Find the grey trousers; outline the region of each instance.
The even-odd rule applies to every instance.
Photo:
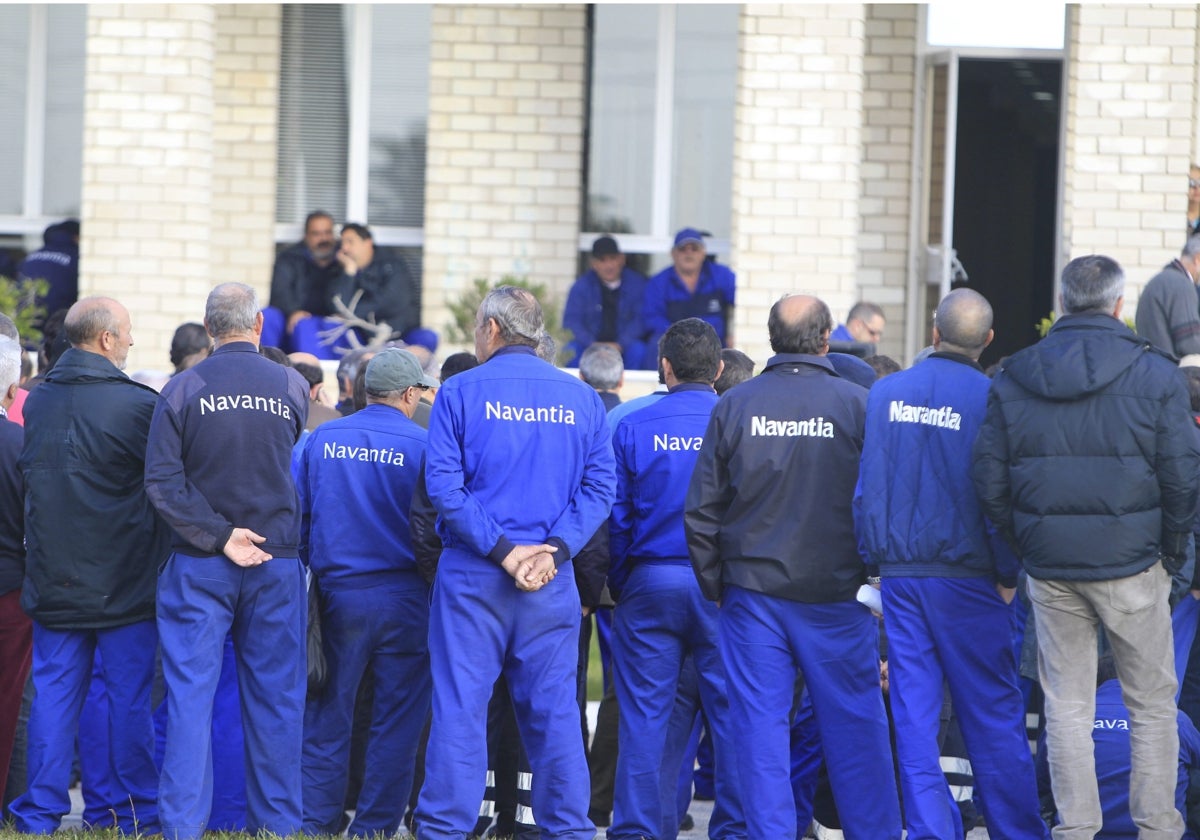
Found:
[[[1113,651],[1124,700],[1130,714],[1132,761],[1130,807],[1141,840],[1179,840],[1185,827],[1174,801],[1179,750],[1175,698],[1177,685],[1168,599],[1170,580],[1160,562],[1139,574],[1121,579],[1087,582],[1028,579],[1038,638],[1039,674],[1045,697],[1048,755],[1052,785],[1061,823],[1053,831],[1054,840],[1091,840],[1103,825],[1095,770],[1092,733],[1094,722],[1098,624],[1102,624]]]

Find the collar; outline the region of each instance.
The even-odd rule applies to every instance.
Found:
[[[803,365],[819,368],[833,375],[838,375],[832,364],[827,357],[808,354],[786,353],[780,353],[771,357],[767,362],[764,370],[769,370],[776,367]],[[790,372],[799,373],[799,369],[795,369]]]
[[[250,352],[255,354],[259,354],[259,350],[251,341],[233,341],[221,345],[215,348],[211,355],[227,352]]]
[[[975,360],[965,355],[947,351],[935,351],[927,358],[939,358],[967,365],[981,372],[984,372],[982,366]]]
[[[668,389],[667,394],[673,394],[688,391],[699,391],[716,393],[712,386],[704,383],[696,382],[682,382]]]
[[[536,350],[526,345],[506,345],[499,348],[489,357],[489,361],[497,356],[514,354],[522,354],[536,357]]]

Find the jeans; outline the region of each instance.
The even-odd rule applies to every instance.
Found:
[[[1094,723],[1098,625],[1103,625],[1114,655],[1131,726],[1131,814],[1143,840],[1179,838],[1185,828],[1174,801],[1179,746],[1175,698],[1177,684],[1168,601],[1170,579],[1161,564],[1156,564],[1135,576],[1105,581],[1051,581],[1028,578],[1037,629],[1040,679],[1045,697],[1048,757],[1059,822],[1052,833],[1055,840],[1091,839],[1102,826],[1102,812],[1095,772],[1092,731]]]

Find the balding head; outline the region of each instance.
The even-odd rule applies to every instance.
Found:
[[[130,316],[125,307],[116,300],[105,297],[88,297],[78,301],[69,308],[64,321],[64,329],[67,339],[73,347],[103,356],[120,369],[124,368],[132,342]]]
[[[832,316],[827,305],[818,298],[807,295],[788,295],[776,302],[769,313],[768,328],[771,347],[775,353],[793,353],[823,355],[828,352],[828,336],[833,327]]]
[[[993,311],[987,300],[976,291],[964,287],[952,291],[943,298],[935,312],[934,345],[937,350],[962,354],[976,360],[993,338]]]

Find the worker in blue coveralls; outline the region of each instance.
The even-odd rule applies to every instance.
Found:
[[[611,565],[608,584],[618,604],[614,612],[614,675],[620,711],[613,823],[607,835],[615,840],[674,837],[680,823],[674,800],[682,754],[666,755],[667,732],[686,655],[693,655],[701,702],[714,735],[717,770],[717,792],[709,835],[715,840],[746,836],[737,781],[734,734],[729,729],[724,669],[717,645],[718,605],[704,598],[691,567],[683,524],[684,497],[717,396],[713,386],[723,367],[720,342],[712,326],[694,317],[673,323],[660,340],[658,355],[668,394],[653,405],[628,415],[616,428],[613,443],[618,487],[609,526]]]
[[[105,716],[108,749],[97,757],[113,793],[110,801],[118,828],[129,834],[158,831],[151,697],[156,643],[154,589],[157,568],[168,554],[169,533],[145,494],[142,480],[148,433],[158,397],[152,390],[130,380],[122,370],[133,342],[129,312],[119,302],[102,296],[78,300],[68,311],[63,327],[71,344],[27,401],[24,445],[19,461],[24,480],[26,564],[20,604],[33,621],[33,683],[36,691],[28,726],[28,789],[10,805],[19,832],[52,834],[71,807],[68,793],[80,719],[98,650],[111,701]]]
[[[774,303],[767,323],[773,355],[762,373],[726,393],[715,407],[687,493],[684,523],[694,569],[706,598],[721,602],[720,645],[726,672],[732,729],[740,737],[737,759],[741,789],[747,792],[747,838],[777,840],[796,837],[796,811],[789,775],[789,725],[797,667],[804,672],[817,717],[834,794],[847,838],[900,839],[901,823],[877,658],[877,623],[869,610],[854,599],[866,578],[854,536],[852,504],[863,437],[866,389],[840,378],[825,356],[833,323],[827,304],[811,296],[792,295]]]
[[[322,640],[330,674],[322,692],[309,700],[305,718],[303,773],[304,830],[310,834],[338,834],[343,814],[356,694],[367,669],[374,674],[374,693],[364,778],[349,836],[395,835],[409,800],[419,739],[429,709],[430,679],[427,647],[429,587],[417,572],[408,522],[413,492],[424,463],[426,432],[411,419],[423,392],[440,384],[424,373],[417,358],[407,350],[391,348],[371,359],[364,374],[368,406],[352,415],[322,424],[309,435],[295,473],[302,511],[301,552],[320,585]]]
[[[572,339],[567,347],[573,353],[567,367],[577,367],[583,352],[596,342],[607,342],[618,346],[626,369],[651,369],[655,363],[654,348],[646,345],[643,314],[646,277],[626,265],[625,256],[612,236],[597,237],[591,246],[590,269],[578,278],[569,291],[563,314],[563,326],[572,332]]]
[[[952,290],[937,307],[933,332],[934,353],[918,365],[880,380],[869,392],[864,446],[855,498],[856,527],[865,563],[879,569],[889,649],[890,690],[907,836],[913,840],[949,840],[963,837],[962,821],[941,767],[938,737],[945,681],[964,740],[989,831],[1006,838],[1048,838],[1048,831],[1040,816],[1033,762],[1025,732],[1024,707],[1010,635],[1011,604],[1015,591],[1019,561],[982,514],[971,479],[972,449],[986,410],[990,381],[978,364],[978,357],[993,338],[991,305],[973,289]]]
[[[646,287],[644,315],[645,327],[648,332],[647,348],[656,348],[659,340],[670,324],[687,317],[697,317],[713,325],[724,347],[733,345],[732,324],[736,279],[733,270],[708,257],[703,234],[692,228],[682,228],[675,236],[671,254],[673,263],[651,278]]]
[[[593,840],[596,829],[587,817],[589,782],[575,693],[581,606],[570,561],[607,518],[613,498],[613,456],[604,407],[594,388],[540,360],[534,352],[546,333],[540,304],[528,291],[501,286],[486,295],[476,315],[475,342],[479,366],[445,381],[434,405],[429,432],[426,477],[444,546],[430,608],[429,650],[433,675],[432,722],[424,781],[415,818],[421,840],[464,839],[474,826],[485,787],[486,762],[485,731],[488,700],[498,675],[507,677],[520,733],[533,771],[532,810],[544,840]]]
[[[211,717],[226,635],[232,629],[237,665],[246,755],[247,831],[288,835],[301,831],[301,761],[306,679],[305,653],[306,607],[304,572],[299,559],[300,510],[290,471],[291,450],[305,424],[308,406],[308,384],[298,372],[258,354],[263,317],[253,289],[238,282],[214,287],[207,300],[204,323],[216,346],[210,357],[173,377],[163,390],[151,425],[145,475],[147,494],[175,532],[173,550],[158,579],[158,624],[168,701],[168,724],[159,795],[162,834],[169,840],[195,840],[205,831],[212,799]]]

